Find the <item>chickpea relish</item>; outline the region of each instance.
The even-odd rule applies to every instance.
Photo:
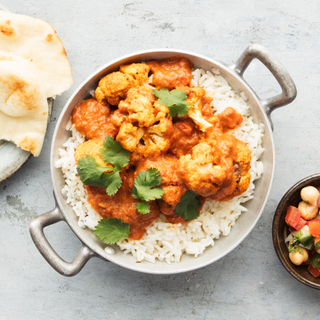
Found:
[[[286,240],[288,244],[289,257],[292,263],[298,266],[305,265],[310,273],[315,277],[320,277],[320,217],[319,213],[320,201],[320,187],[317,188],[313,186],[307,186],[300,191],[301,200],[297,207],[293,206],[288,207],[285,219],[286,223],[288,224],[290,233]]]

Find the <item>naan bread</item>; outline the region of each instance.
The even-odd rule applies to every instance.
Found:
[[[69,88],[73,82],[71,68],[63,45],[52,26],[45,21],[27,16],[15,14],[3,11],[0,11],[0,51],[13,54],[13,55],[32,60],[35,64],[40,73],[43,85],[45,89],[46,97],[53,97],[60,94]]]
[[[32,152],[35,157],[39,155],[42,147],[47,126],[48,108],[47,97],[39,71],[33,61],[10,55],[0,53],[0,139],[8,140],[25,150]]]

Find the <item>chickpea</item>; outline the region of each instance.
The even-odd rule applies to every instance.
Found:
[[[298,248],[301,249],[303,253],[302,254],[297,251],[292,253],[289,253],[289,257],[292,263],[296,265],[300,265],[304,262],[308,260],[308,254],[307,250],[301,247]]]
[[[316,243],[320,241],[320,237],[316,237],[314,240],[314,245],[316,245]],[[319,252],[317,253],[320,253],[320,249],[319,249],[315,251]]]
[[[298,206],[298,208],[301,213],[302,218],[309,220],[313,219],[317,216],[318,212],[318,208],[317,206],[309,205],[306,202],[302,201],[301,201]]]
[[[319,197],[319,192],[316,187],[310,186],[306,186],[308,187],[303,188],[300,193],[302,200],[313,206],[315,206],[317,205],[317,201]]]

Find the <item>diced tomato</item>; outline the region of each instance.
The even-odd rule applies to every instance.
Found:
[[[318,220],[319,221],[309,221],[308,224],[310,234],[315,237],[319,237],[320,235],[320,224],[319,220],[318,219],[314,219],[314,220]]]
[[[293,206],[289,206],[287,210],[287,213],[285,219],[286,223],[290,226],[294,228],[295,228],[299,221],[301,217],[301,213],[297,208]]]
[[[320,268],[315,268],[310,264],[308,267],[308,271],[315,277],[319,277],[320,275]]]
[[[313,220],[309,220],[305,223],[308,225],[310,224],[308,223],[315,222],[320,222],[320,220],[318,219],[311,219]]]
[[[300,217],[299,221],[295,227],[295,229],[299,231],[300,230],[306,225],[307,221],[305,219],[301,218]]]

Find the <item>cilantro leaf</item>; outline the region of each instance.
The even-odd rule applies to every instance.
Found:
[[[144,200],[141,202],[137,203],[135,208],[142,214],[150,213],[150,205],[146,202],[152,200],[159,199],[164,195],[164,191],[161,187],[155,188],[155,187],[160,185],[162,178],[158,169],[154,168],[151,168],[147,170],[140,171],[137,177],[134,182],[134,185],[132,189],[132,196],[136,199]]]
[[[315,253],[310,260],[311,265],[315,268],[318,268],[320,265],[320,254],[316,252]]]
[[[130,225],[117,218],[111,218],[107,219],[103,219],[99,221],[97,226],[95,226],[94,233],[97,237],[105,243],[108,244],[113,244],[119,241],[124,238],[128,237],[130,233]]]
[[[122,145],[117,141],[115,141],[113,137],[109,136],[107,136],[103,142],[103,148],[100,149],[100,153],[102,158],[104,162],[109,163],[115,166],[119,171],[129,163],[130,159],[130,152],[122,147]]]
[[[78,171],[80,178],[84,185],[96,186],[98,187],[105,188],[108,195],[111,196],[115,194],[122,185],[122,180],[119,173],[123,170],[121,169],[128,164],[130,160],[130,152],[124,149],[118,141],[114,141],[114,138],[108,135],[103,142],[102,146],[103,146],[100,150],[100,154],[104,162],[114,165],[114,167],[109,167],[98,164],[93,156],[87,155],[85,157],[81,157],[78,161],[77,171]],[[113,171],[107,173],[104,171]]]
[[[84,185],[88,185],[106,188],[108,184],[105,178],[105,174],[104,172],[108,170],[114,170],[114,168],[110,167],[103,166],[98,164],[92,156],[88,155],[84,156],[86,157],[81,157],[78,161],[78,163],[77,170],[81,180],[82,181]]]
[[[152,167],[151,169],[140,171],[137,177],[134,182],[134,185],[132,189],[133,193],[132,194],[135,199],[138,199],[148,201],[159,199],[163,196],[164,192],[163,188],[153,188],[158,185],[162,182],[162,177],[160,177],[160,173],[158,169]]]
[[[183,217],[186,222],[193,220],[199,217],[199,210],[197,209],[200,209],[201,205],[198,199],[197,198],[198,194],[191,190],[189,190],[184,194],[183,194],[179,203],[174,210],[176,214]]]
[[[105,174],[106,186],[107,184],[106,191],[109,196],[110,196],[114,195],[122,185],[122,180],[120,176],[119,171],[115,171],[110,173]]]
[[[142,214],[146,214],[150,212],[150,206],[146,201],[142,201],[142,202],[137,203],[135,207],[138,211],[139,212]]]
[[[158,103],[166,105],[169,109],[170,116],[173,117],[177,115],[181,117],[187,114],[189,109],[191,106],[186,103],[187,95],[185,91],[175,89],[170,91],[165,88],[163,88],[159,90],[153,90],[153,94],[160,99]]]

